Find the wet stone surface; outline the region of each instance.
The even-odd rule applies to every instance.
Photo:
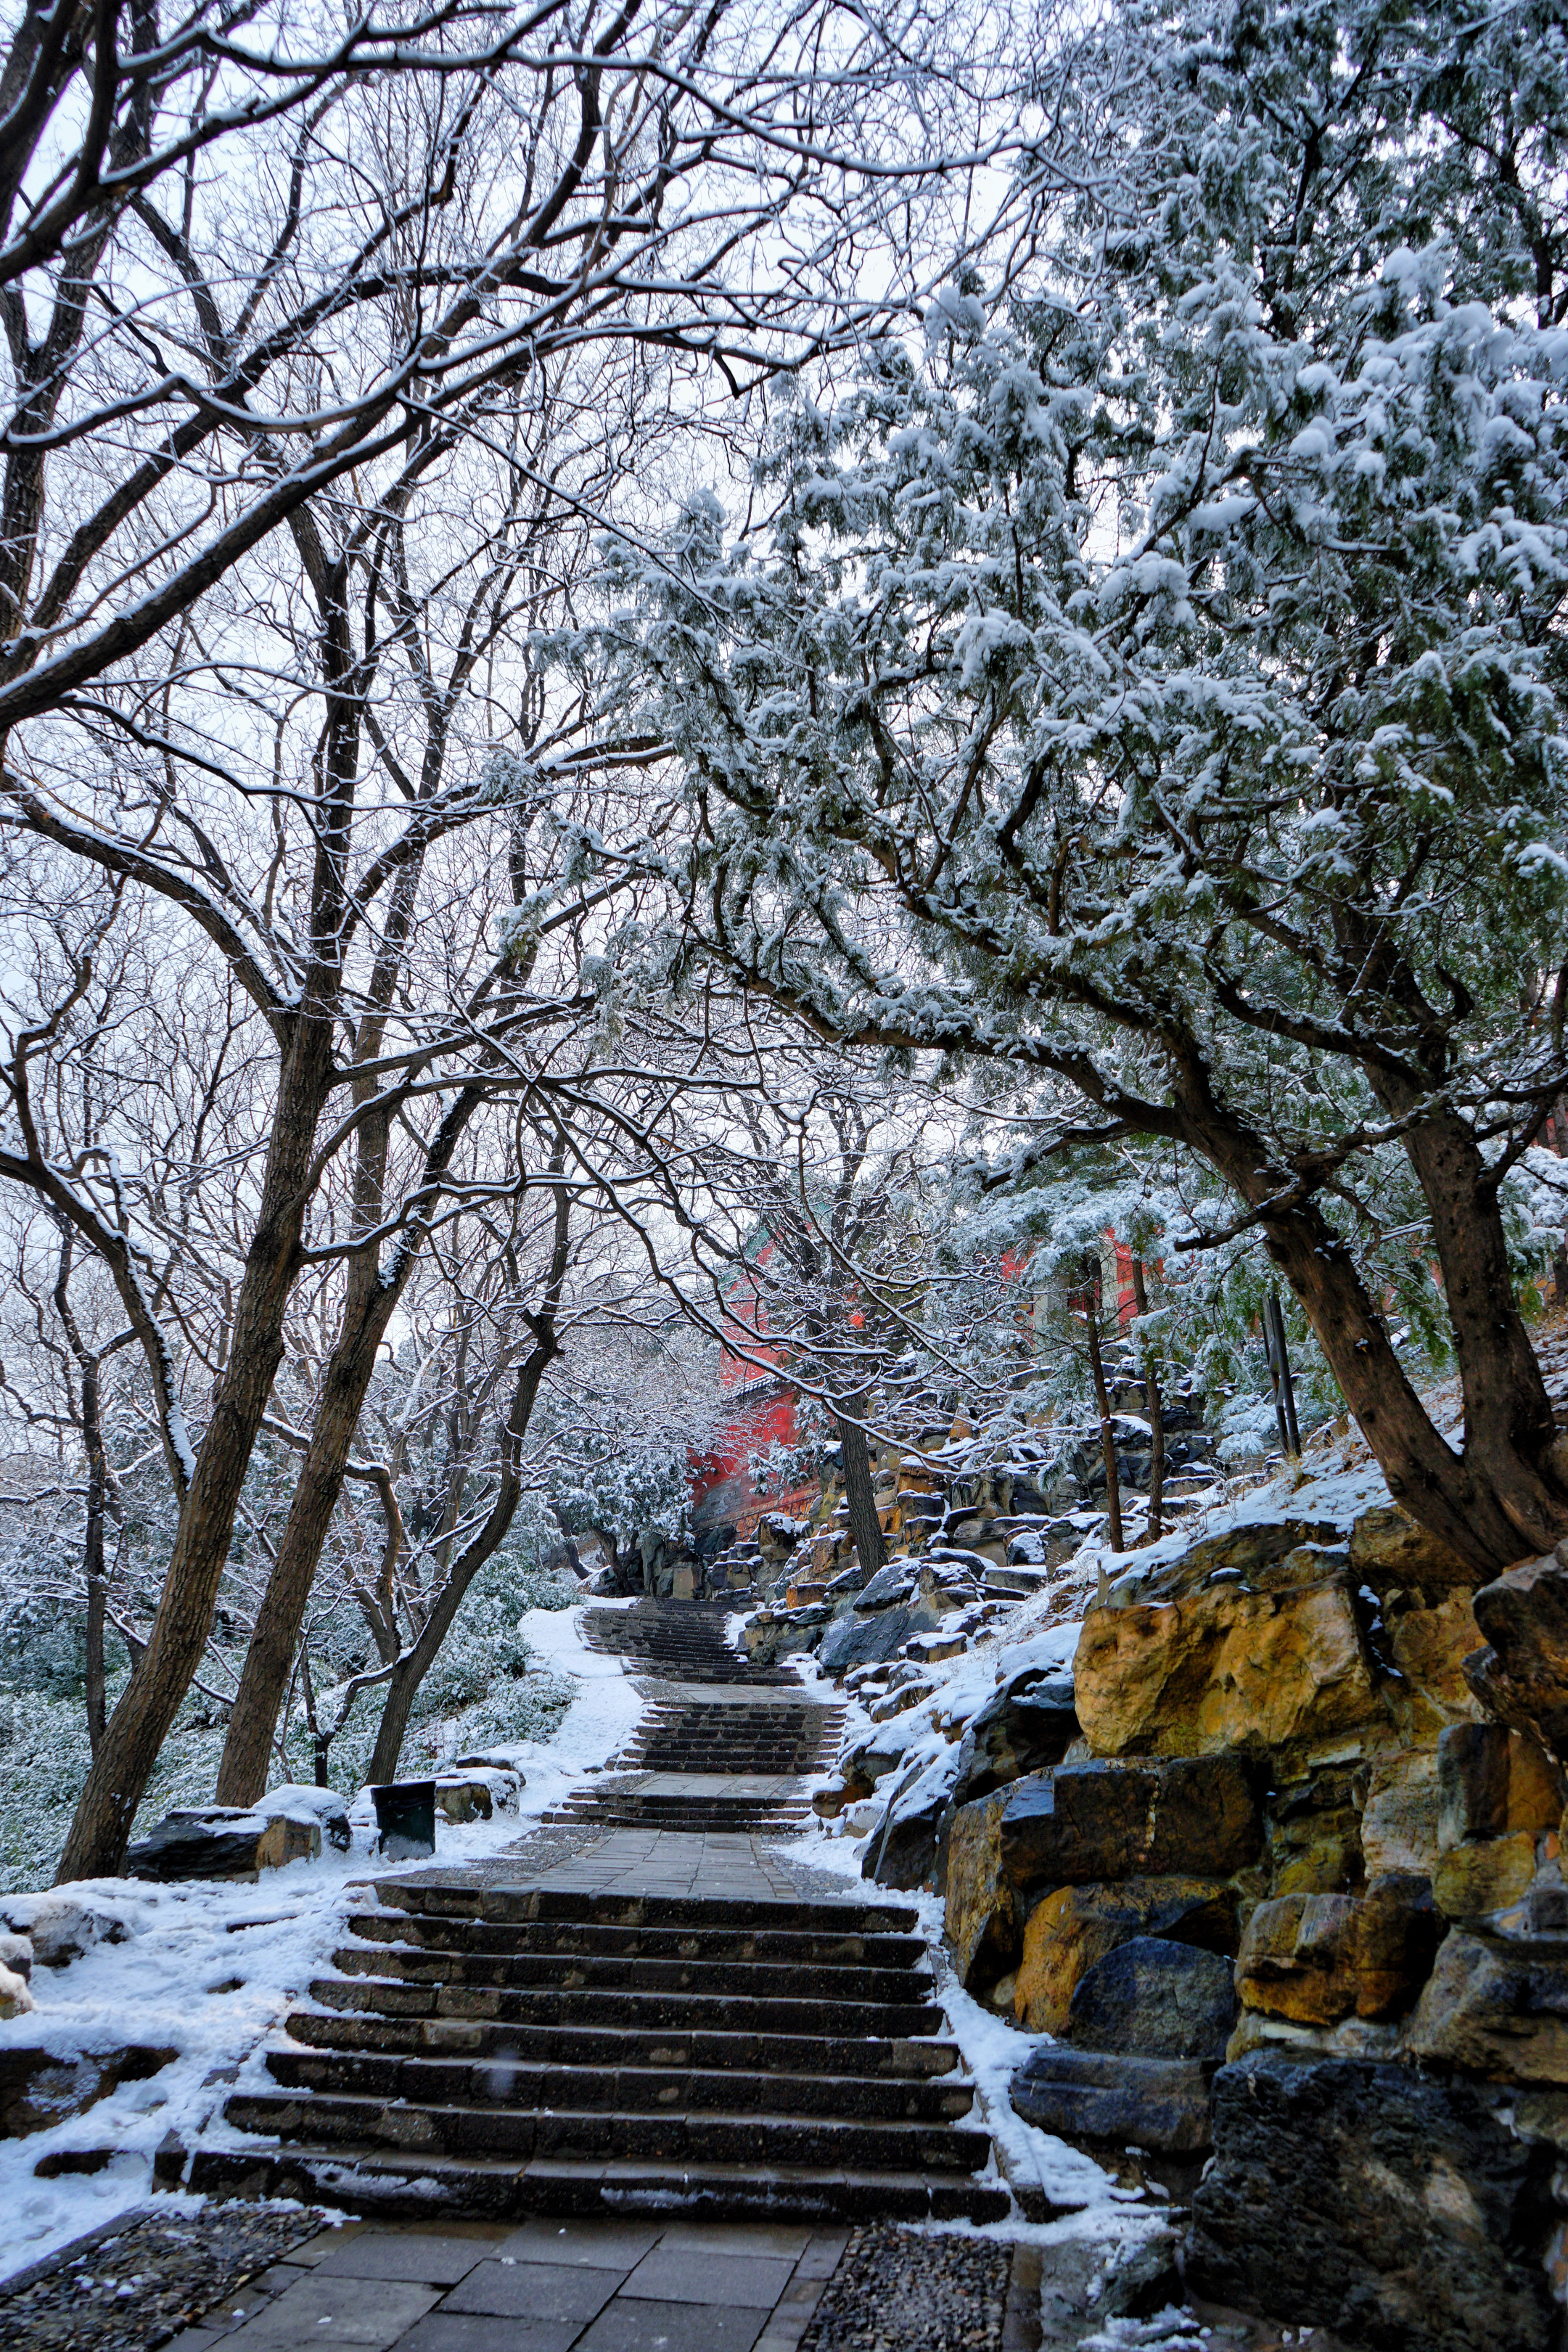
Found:
[[[800,2352],[992,2352],[1002,2344],[1011,2255],[1010,2246],[985,2240],[925,2235],[883,2224],[858,2229],[825,2290],[801,2343]]]
[[[238,2294],[246,2283],[319,2233],[324,2216],[309,2209],[279,2210],[232,2203],[189,2215],[132,2215],[124,2225],[64,2249],[57,2261],[23,2273],[18,2283],[0,2290],[0,2344],[32,2352],[152,2352],[214,2305]]]

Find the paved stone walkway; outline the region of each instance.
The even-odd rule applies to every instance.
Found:
[[[822,1900],[823,1885],[804,1884],[809,1879],[821,1881],[824,1874],[803,1872],[769,1841],[734,1832],[625,1829],[609,1832],[589,1847],[528,1882],[545,1887],[676,1896],[711,1896],[721,1899],[795,1900],[808,1895]],[[853,1897],[856,1891],[837,1879],[830,1883],[832,1896]]]
[[[622,2221],[532,2220],[518,2226],[472,2224],[434,2229],[350,2224],[323,2231],[244,2290],[235,2302],[172,2340],[179,2352],[227,2342],[245,2352],[300,2352],[303,2346],[353,2346],[366,2352],[795,2352],[848,2240],[847,2230],[746,2224],[695,2225],[653,2214]]]

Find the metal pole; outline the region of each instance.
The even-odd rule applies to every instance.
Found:
[[[1299,1426],[1281,1307],[1277,1292],[1271,1292],[1268,1303],[1268,1317],[1272,1344],[1270,1349],[1271,1367],[1274,1372],[1276,1410],[1286,1451],[1299,1459],[1301,1449]]]

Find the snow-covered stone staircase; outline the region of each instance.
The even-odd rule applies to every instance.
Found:
[[[646,1601],[627,1608],[590,1609],[583,1613],[582,1637],[591,1648],[624,1657],[632,1671],[677,1681],[800,1688],[797,1675],[783,1668],[757,1666],[726,1642],[725,1630],[731,1610],[726,1602]]]
[[[653,1703],[613,1766],[629,1770],[687,1773],[803,1774],[816,1770],[827,1753],[835,1751],[846,1711],[841,1706],[827,1706],[784,1699],[734,1703],[673,1696]]]
[[[350,1917],[350,1940],[266,2059],[273,2087],[231,2097],[226,2123],[273,2145],[204,2148],[195,2158],[190,2186],[216,2194],[323,2199],[365,2211],[486,2215],[618,2211],[674,2202],[693,2214],[999,2219],[1009,2201],[988,2166],[989,2137],[967,2123],[974,2091],[944,2030],[915,1912],[878,1904],[658,1898],[559,1888],[469,1887],[389,1879],[378,1887],[382,1907]]]
[[[659,1691],[610,1776],[576,1790],[546,1820],[551,1825],[737,1833],[789,1833],[810,1822],[809,1801],[800,1781],[836,1743],[843,1709],[811,1704],[794,1672],[757,1667],[726,1643],[727,1610],[694,1602],[653,1601],[625,1610],[588,1611],[581,1628],[589,1645],[612,1652],[654,1682]]]

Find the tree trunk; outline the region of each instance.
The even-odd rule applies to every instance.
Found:
[[[1113,1426],[1102,1353],[1099,1324],[1101,1303],[1101,1271],[1097,1255],[1085,1261],[1086,1286],[1085,1297],[1090,1364],[1099,1417],[1103,1462],[1107,1477],[1108,1530],[1113,1549],[1119,1552],[1124,1548],[1118,1468],[1115,1455]]]
[[[864,1411],[865,1398],[856,1399],[836,1414],[849,1521],[860,1567],[868,1579],[884,1565],[886,1551],[876,1507],[867,1441],[862,1423],[846,1416]]]
[[[342,1332],[329,1362],[315,1422],[277,1551],[254,1626],[230,1717],[216,1787],[216,1802],[230,1805],[252,1804],[264,1792],[277,1723],[321,1551],[340,1497],[351,1446],[396,1294],[379,1292],[352,1330]]]
[[[385,1280],[374,1249],[351,1259],[342,1321],[279,1547],[255,1622],[235,1698],[216,1784],[218,1803],[253,1804],[265,1790],[273,1739],[304,1617],[382,1340],[429,1232],[428,1213],[483,1091],[474,1084],[463,1088],[432,1138],[413,1201],[425,1206],[411,1216]],[[381,1049],[385,1005],[392,994],[413,913],[420,864],[403,868],[370,992],[371,1006],[356,1036],[355,1060],[372,1061]],[[373,1233],[384,1223],[390,1109],[366,1118],[361,1129],[355,1173],[353,1231]],[[426,764],[438,781],[444,728],[434,730]],[[366,1100],[376,1081],[357,1085],[355,1101]],[[531,955],[518,967],[523,983],[534,967]]]
[[[90,1753],[96,1755],[104,1732],[106,1718],[104,1522],[107,1484],[107,1460],[102,1437],[99,1361],[95,1356],[82,1360],[82,1419],[88,1462],[87,1520],[84,1545],[84,1570],[86,1584],[85,1698]]]
[[[1217,1105],[1201,1066],[1193,1055],[1186,1061],[1176,1090],[1187,1141],[1224,1177],[1242,1201],[1257,1209],[1270,1257],[1293,1288],[1342,1392],[1396,1501],[1473,1568],[1479,1583],[1490,1580],[1528,1549],[1491,1482],[1491,1466],[1456,1453],[1435,1428],[1402,1366],[1350,1254],[1312,1198],[1291,1202],[1290,1174],[1271,1162],[1265,1141]],[[1506,1294],[1497,1320],[1504,1326],[1514,1310]],[[1558,1530],[1568,1529],[1568,1507]]]
[[[329,1021],[313,1009],[296,1015],[280,1074],[278,1105],[267,1152],[260,1208],[237,1297],[229,1354],[214,1385],[209,1423],[178,1521],[171,1559],[149,1639],[92,1759],[57,1872],[57,1883],[119,1873],[141,1795],[201,1659],[227,1558],[239,1496],[283,1349],[283,1320],[295,1273],[315,1133],[332,1066]]]
[[[1406,1131],[1405,1146],[1431,1216],[1461,1383],[1466,1456],[1483,1471],[1491,1495],[1514,1530],[1512,1559],[1546,1552],[1568,1528],[1568,1488],[1544,1465],[1556,1433],[1552,1404],[1513,1291],[1498,1187],[1490,1181],[1475,1137],[1463,1121],[1448,1113],[1424,1121]]]
[[[1158,1540],[1162,1532],[1163,1488],[1165,1471],[1165,1437],[1161,1384],[1152,1359],[1145,1353],[1145,1402],[1151,1429],[1151,1460],[1148,1519],[1145,1541],[1151,1544]],[[1140,1257],[1133,1257],[1133,1285],[1136,1312],[1141,1320],[1149,1313],[1145,1264]]]
[[[450,1569],[413,1644],[393,1669],[367,1779],[373,1784],[394,1780],[413,1702],[442,1644],[473,1579],[506,1538],[520,1499],[522,1448],[544,1373],[559,1350],[556,1324],[568,1262],[570,1196],[563,1186],[558,1188],[555,1232],[549,1276],[541,1312],[526,1318],[536,1343],[519,1369],[502,1438],[500,1483],[496,1500],[478,1532]],[[564,1143],[552,1157],[551,1171],[559,1176],[564,1165]]]

